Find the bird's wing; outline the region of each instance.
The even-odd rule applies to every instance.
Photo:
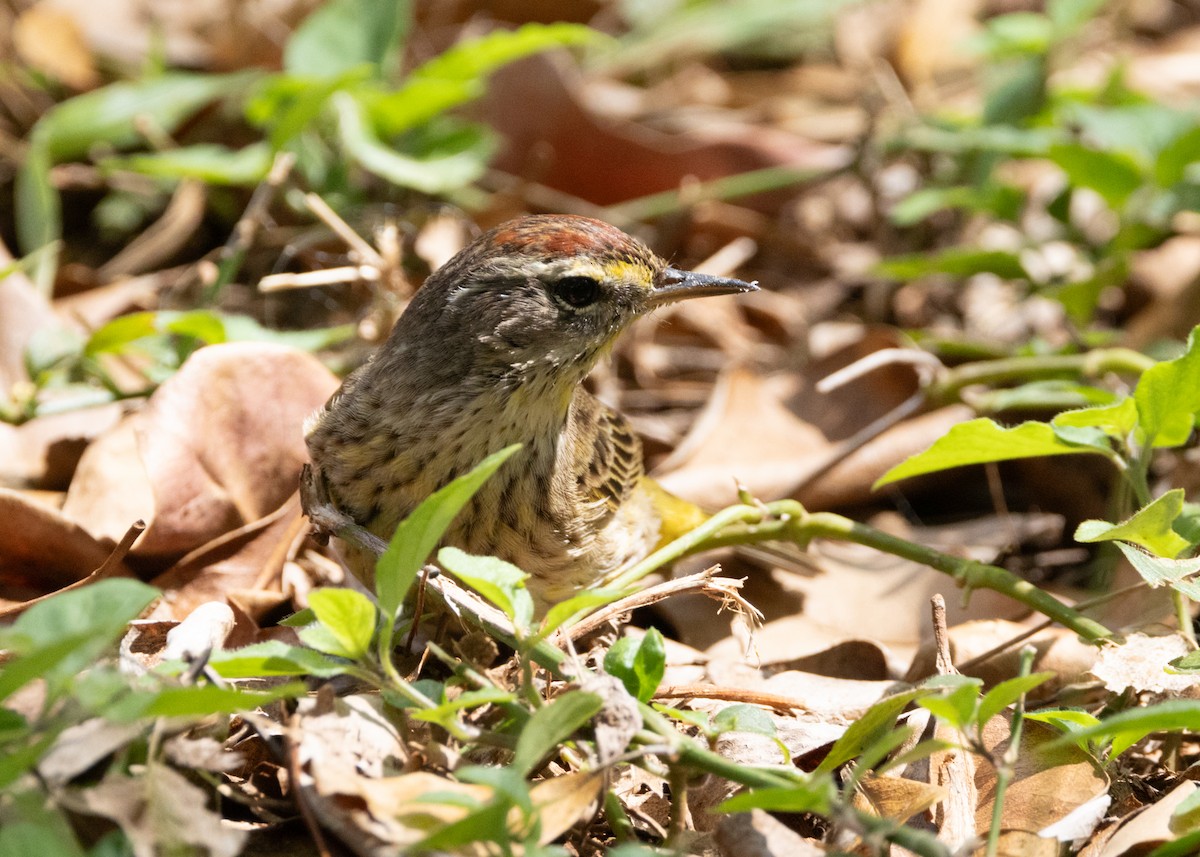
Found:
[[[578,429],[575,465],[575,478],[581,504],[598,519],[610,518],[636,489],[644,471],[641,443],[628,422],[622,415],[589,396],[577,396],[574,405],[573,421]]]

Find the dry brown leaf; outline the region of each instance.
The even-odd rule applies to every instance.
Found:
[[[4,593],[0,600],[0,610],[10,608],[83,579],[103,565],[113,548],[101,542],[60,512],[30,499],[21,492],[0,488],[0,590]],[[128,575],[128,570],[121,566],[115,570]]]
[[[15,23],[12,35],[14,46],[20,58],[30,66],[76,90],[90,89],[99,83],[99,77],[92,54],[73,15],[43,3],[39,3],[23,11]]]
[[[686,182],[701,181],[772,166],[786,165],[802,169],[833,169],[847,161],[844,147],[825,145],[765,126],[728,128],[703,134],[672,135],[616,117],[596,115],[585,88],[572,68],[550,56],[537,56],[504,68],[491,78],[487,95],[478,107],[478,115],[506,138],[507,145],[498,157],[496,166],[508,173],[531,177],[543,184],[601,206],[618,203],[656,192],[674,190]],[[789,190],[741,200],[742,204],[775,208],[792,196]],[[512,110],[512,104],[538,104],[538,110]]]
[[[758,658],[758,666],[768,674],[791,670],[839,678],[870,681],[886,680],[888,676],[887,654],[878,643],[856,637],[844,630],[827,627],[807,615],[799,614],[768,622],[754,631],[753,642]],[[748,668],[747,657],[739,641],[728,636],[705,650],[710,679],[722,685]]]
[[[1166,668],[1169,661],[1189,653],[1190,647],[1180,634],[1152,636],[1142,633],[1131,633],[1118,645],[1105,647],[1099,654],[1090,670],[1112,694],[1120,694],[1128,689],[1136,693],[1148,692],[1157,697],[1175,699],[1200,698],[1200,686],[1193,675],[1167,673]]]
[[[918,644],[930,638],[932,631],[928,621],[928,600],[936,593],[946,594],[948,621],[952,626],[974,618],[1016,618],[1029,613],[1025,606],[998,593],[981,589],[971,593],[969,603],[964,606],[951,577],[923,565],[849,543],[819,542],[809,550],[824,573],[804,578],[793,576],[791,586],[805,594],[805,611],[819,618],[822,624],[855,636],[865,627],[899,656],[910,657]],[[892,517],[875,521],[876,526],[912,541],[980,562],[989,562],[1012,545],[1040,538],[1061,529],[1061,521],[1051,515],[1011,515],[1000,518],[982,518],[960,524],[914,528]]]
[[[208,794],[180,774],[163,764],[152,762],[136,778],[111,772],[92,787],[66,790],[59,798],[65,805],[77,812],[111,819],[119,825],[131,844],[135,857],[156,857],[165,850],[185,852],[195,849],[213,857],[234,857],[241,853],[246,833],[224,824],[220,816],[208,808]]]
[[[126,409],[115,403],[38,417],[18,426],[0,422],[0,484],[15,487],[25,486],[63,490],[68,487],[81,457],[90,442],[117,423]]]
[[[15,384],[29,382],[25,366],[25,351],[36,331],[61,325],[49,303],[21,271],[14,271],[0,278],[0,395],[7,397]],[[0,241],[0,268],[8,265],[14,261],[7,248]]]
[[[868,775],[860,780],[854,796],[854,804],[878,817],[903,823],[916,814],[924,812],[945,798],[946,790],[942,787],[901,777]]]
[[[178,372],[155,392],[145,409],[129,417],[85,453],[63,511],[96,534],[115,538],[134,517],[146,520],[149,527],[133,551],[140,556],[179,556],[276,510],[295,491],[300,467],[307,457],[302,436],[302,422],[334,392],[339,382],[313,356],[277,345],[240,343],[212,346],[197,351]]]
[[[1066,686],[1083,680],[1097,659],[1098,649],[1080,640],[1077,634],[1064,628],[1046,628],[1019,645],[1014,645],[964,672],[981,679],[987,689],[1018,674],[1021,646],[1033,646],[1036,652],[1032,668],[1034,672],[1049,671],[1055,673],[1055,677],[1032,691],[1028,697],[1034,701],[1049,698]],[[952,657],[956,666],[988,653],[1005,641],[1014,639],[1028,630],[1027,625],[1003,620],[976,620],[949,627],[948,633]],[[933,643],[929,641],[920,648],[905,677],[905,681],[916,682],[934,674],[935,653]]]
[[[1001,823],[1001,831],[1032,836],[1067,816],[1077,808],[1108,790],[1108,778],[1084,752],[1071,745],[1049,748],[1050,744],[1061,735],[1056,729],[1034,721],[1025,720],[1019,756],[1015,769],[1015,775],[1006,792]],[[979,760],[975,783],[980,797],[975,819],[977,830],[986,831],[990,828],[995,787],[995,771],[985,760]],[[1005,752],[1010,736],[1010,723],[1004,716],[996,716],[984,728],[984,744],[994,757]],[[1046,839],[1053,847],[1046,852],[1051,855],[1058,854],[1058,841]],[[1007,854],[1028,853],[1005,849]]]
[[[531,798],[542,825],[538,840],[541,845],[549,844],[564,834],[573,826],[594,813],[606,779],[606,772],[602,769],[585,772],[573,772],[552,777],[535,784],[531,790]],[[514,808],[510,821],[520,822],[519,808]]]
[[[279,607],[286,599],[282,591],[281,572],[293,545],[307,529],[296,495],[274,512],[232,532],[219,537],[187,555],[151,582],[165,593],[152,614],[157,618],[183,618],[207,601],[227,601],[256,622]]]
[[[1190,780],[1183,780],[1171,791],[1156,802],[1132,814],[1121,822],[1120,829],[1108,839],[1103,848],[1094,853],[1088,853],[1086,857],[1132,857],[1146,853],[1163,844],[1175,840],[1179,832],[1171,828],[1171,817],[1176,807],[1183,801],[1194,794],[1199,786]]]
[[[827,852],[820,844],[801,836],[768,812],[755,808],[748,813],[738,813],[727,815],[719,822],[715,832],[715,838],[722,857],[820,857]]]

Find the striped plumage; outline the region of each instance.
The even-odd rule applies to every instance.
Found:
[[[663,533],[658,491],[645,489],[641,445],[625,419],[579,385],[618,334],[637,317],[662,304],[687,297],[748,291],[751,284],[675,271],[635,239],[602,222],[580,217],[536,215],[506,224],[480,237],[432,275],[417,293],[379,353],[351,376],[309,424],[307,446],[336,507],[384,539],[422,499],[490,454],[516,442],[524,446],[484,487],[454,523],[445,541],[470,552],[501,556],[531,574],[530,589],[543,607],[603,579],[624,564],[648,554]],[[374,561],[349,549],[346,559],[359,577],[369,581]]]

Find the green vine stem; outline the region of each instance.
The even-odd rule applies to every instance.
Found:
[[[947,370],[925,389],[927,401],[933,405],[941,405],[961,401],[961,391],[967,387],[977,385],[991,385],[1066,377],[1094,377],[1110,373],[1139,375],[1156,364],[1155,360],[1132,349],[1118,347],[1096,349],[1082,354],[1022,356],[975,362]]]
[[[967,589],[989,589],[1006,595],[1072,630],[1089,642],[1095,643],[1111,638],[1112,632],[1103,625],[1085,616],[1027,581],[1000,567],[949,555],[895,536],[837,514],[822,512],[811,513],[795,500],[782,500],[762,505],[736,505],[722,510],[692,532],[669,544],[621,574],[612,582],[615,587],[628,585],[683,556],[720,547],[751,545],[769,541],[789,541],[804,547],[814,538],[826,538],[856,543],[923,564],[952,577],[958,586]]]

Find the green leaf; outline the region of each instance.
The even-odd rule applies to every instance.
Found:
[[[527,776],[534,772],[541,761],[595,716],[604,704],[602,698],[594,693],[576,690],[568,692],[556,698],[550,704],[538,709],[522,727],[510,768],[522,776]]]
[[[396,529],[385,552],[376,564],[376,583],[381,609],[385,617],[394,617],[419,571],[459,512],[493,473],[519,449],[521,445],[511,445],[487,457],[468,473],[455,479],[422,502]]]
[[[741,792],[725,801],[717,807],[718,811],[727,813],[742,812],[758,809],[775,812],[802,813],[809,812],[827,816],[833,803],[833,787],[826,777],[813,777],[809,783],[786,787],[770,787]]]
[[[1137,424],[1138,414],[1136,403],[1131,397],[1126,397],[1111,405],[1092,407],[1062,412],[1052,419],[1051,425],[1056,428],[1098,428],[1106,435],[1119,441],[1123,441],[1131,435]]]
[[[1200,160],[1200,125],[1179,135],[1160,151],[1154,165],[1154,179],[1161,188],[1170,188],[1184,180],[1189,167]]]
[[[0,674],[0,700],[21,685],[10,686],[23,666],[32,662],[36,674],[56,678],[72,676],[91,664],[123,634],[127,625],[160,595],[159,590],[132,579],[116,578],[96,582],[78,589],[58,594],[29,608],[3,634],[1,645],[12,650],[18,657],[6,664]]]
[[[958,186],[943,188],[923,188],[911,194],[892,208],[889,215],[892,222],[900,226],[912,226],[937,212],[950,209],[962,209],[967,211],[988,213],[1001,220],[1014,221],[1018,218],[1025,197],[1022,191],[1009,185],[989,183],[981,188],[973,186]]]
[[[1200,673],[1200,651],[1193,651],[1171,660],[1168,664],[1175,673],[1188,673],[1193,674]]]
[[[1200,581],[1194,577],[1200,570],[1200,558],[1193,558],[1177,560],[1152,555],[1124,542],[1118,542],[1117,546],[1137,572],[1152,586],[1156,587],[1166,585],[1194,600],[1200,600]]]
[[[284,50],[283,64],[286,72],[321,77],[336,77],[363,65],[370,65],[376,78],[385,75],[397,61],[402,41],[409,30],[411,13],[409,0],[330,0],[315,9],[294,31]]]
[[[1043,709],[1033,712],[1026,712],[1025,718],[1052,725],[1064,730],[1072,732],[1080,728],[1089,727],[1099,724],[1101,720],[1090,713],[1077,709]]]
[[[514,565],[495,557],[473,556],[453,547],[445,547],[438,552],[438,562],[444,569],[481,594],[486,599],[501,609],[514,624],[519,634],[523,636],[527,633],[534,613],[533,600],[524,583],[530,576]]]
[[[1088,453],[1098,454],[1099,450],[1093,447],[1070,444],[1059,438],[1049,424],[1038,422],[1026,422],[1007,430],[987,418],[980,418],[955,425],[928,449],[909,458],[894,467],[875,483],[874,489],[910,477],[967,465],[1043,456]]]
[[[886,732],[892,729],[899,714],[910,704],[933,694],[937,690],[924,687],[920,687],[889,696],[872,705],[864,715],[852,723],[816,769],[815,773],[828,773],[857,756],[864,748],[873,744]]]
[[[919,705],[958,730],[966,731],[975,720],[982,684],[982,680],[972,677],[951,674],[937,677],[926,682],[924,686],[929,690],[945,691],[939,695],[926,697],[918,701]]]
[[[1130,157],[1120,152],[1092,149],[1076,143],[1052,145],[1048,157],[1065,172],[1069,181],[1077,186],[1090,188],[1100,195],[1114,211],[1121,211],[1131,195],[1142,186],[1145,180],[1136,162]]]
[[[1173,810],[1169,824],[1170,830],[1177,835],[1200,829],[1200,789],[1193,789],[1190,795],[1185,798]]]
[[[270,146],[265,142],[256,142],[236,150],[218,144],[199,144],[149,153],[103,159],[100,163],[101,168],[107,172],[119,170],[132,172],[155,178],[178,180],[185,179],[198,179],[207,184],[238,186],[256,185],[265,178],[271,167],[273,156]]]
[[[965,277],[981,273],[992,273],[1005,279],[1029,279],[1028,275],[1017,254],[1005,251],[987,250],[965,247],[955,247],[932,254],[925,253],[896,256],[880,262],[874,269],[882,276],[899,280],[911,280],[934,274],[942,274]]]
[[[214,651],[208,662],[218,675],[231,679],[257,677],[292,676],[312,676],[320,678],[329,678],[346,672],[346,665],[328,658],[312,649],[289,645],[277,639],[236,649]]]
[[[145,140],[138,128],[138,119],[148,119],[164,132],[172,133],[187,119],[210,102],[243,89],[258,73],[241,72],[227,75],[172,73],[132,82],[119,82],[72,98],[50,109],[37,122],[30,134],[30,143],[44,150],[54,162],[83,157],[97,144],[106,143],[119,149],[140,144]]]
[[[120,353],[132,344],[156,335],[171,334],[189,336],[208,344],[218,344],[226,341],[225,326],[220,316],[210,310],[195,310],[184,312],[174,311],[138,312],[120,316],[105,324],[91,334],[84,346],[84,355],[91,357],[104,353]]]
[[[49,179],[53,162],[44,143],[31,140],[24,160],[15,177],[15,208],[17,216],[15,226],[21,253],[31,254],[51,246],[61,238],[61,199]],[[48,297],[52,286],[57,253],[42,253],[35,262],[32,276],[42,293]]]
[[[370,102],[371,119],[381,134],[388,136],[402,132],[481,95],[486,77],[503,66],[521,58],[553,48],[590,44],[608,37],[586,26],[569,23],[528,23],[514,30],[497,30],[477,38],[464,40],[414,70],[399,89]]]
[[[338,92],[332,97],[340,140],[347,153],[363,168],[396,185],[414,189],[430,195],[440,194],[466,186],[483,174],[486,163],[494,147],[492,139],[479,129],[447,141],[444,147],[425,157],[418,158],[403,154],[382,142],[369,124],[362,104],[347,92]]]
[[[1047,0],[1046,7],[1046,14],[1054,25],[1057,34],[1060,38],[1071,34],[1098,14],[1108,0]]]
[[[1114,758],[1153,732],[1164,732],[1195,731],[1200,721],[1200,701],[1190,700],[1172,700],[1155,705],[1128,710],[1104,719],[1096,725],[1083,727],[1051,742],[1045,746],[1046,750],[1090,740],[1113,742],[1108,757]]]
[[[767,712],[757,706],[746,704],[735,704],[722,709],[712,718],[712,726],[718,733],[739,732],[762,735],[768,737],[775,737],[777,733],[776,725]]]
[[[984,39],[985,49],[994,57],[1003,57],[1043,54],[1049,49],[1054,37],[1054,28],[1049,18],[1045,15],[1029,12],[1016,12],[993,17],[987,23]]]
[[[1016,677],[1000,682],[984,695],[978,706],[977,722],[982,728],[993,717],[1009,706],[1017,702],[1022,695],[1054,677],[1055,673],[1047,671]]]
[[[323,588],[312,591],[308,596],[309,604],[318,620],[341,644],[343,651],[337,654],[358,661],[369,651],[376,626],[377,610],[374,604],[363,594],[347,588]]]
[[[665,642],[661,632],[651,627],[640,639],[626,636],[618,640],[605,655],[604,668],[607,673],[621,680],[627,691],[641,702],[648,702],[657,689],[665,672]]]
[[[328,627],[320,623],[316,623],[298,630],[297,635],[303,644],[319,652],[338,658],[353,659],[352,653]]]
[[[1200,410],[1200,339],[1195,328],[1189,337],[1186,352],[1178,358],[1156,364],[1143,372],[1134,391],[1134,398],[1138,408],[1140,441],[1155,447],[1177,447],[1187,442],[1195,423],[1196,415]]]
[[[1151,851],[1146,857],[1192,857],[1200,852],[1200,830],[1187,833],[1168,841]]]
[[[153,693],[135,692],[122,696],[104,712],[104,716],[115,722],[132,722],[143,718],[162,717],[202,717],[212,714],[224,714],[252,710],[285,698],[297,698],[308,692],[304,682],[289,682],[262,692],[250,691],[206,685],[186,687],[171,687]]]
[[[1097,520],[1084,521],[1076,528],[1075,539],[1081,542],[1122,541],[1139,545],[1161,557],[1172,558],[1191,545],[1174,530],[1172,526],[1183,510],[1184,489],[1175,489],[1165,493],[1120,524]]]
[[[278,344],[305,351],[313,352],[325,349],[353,339],[357,332],[357,326],[353,324],[338,325],[334,327],[287,331],[274,330],[263,326],[250,316],[218,314],[224,328],[226,341],[235,342],[262,342]]]

